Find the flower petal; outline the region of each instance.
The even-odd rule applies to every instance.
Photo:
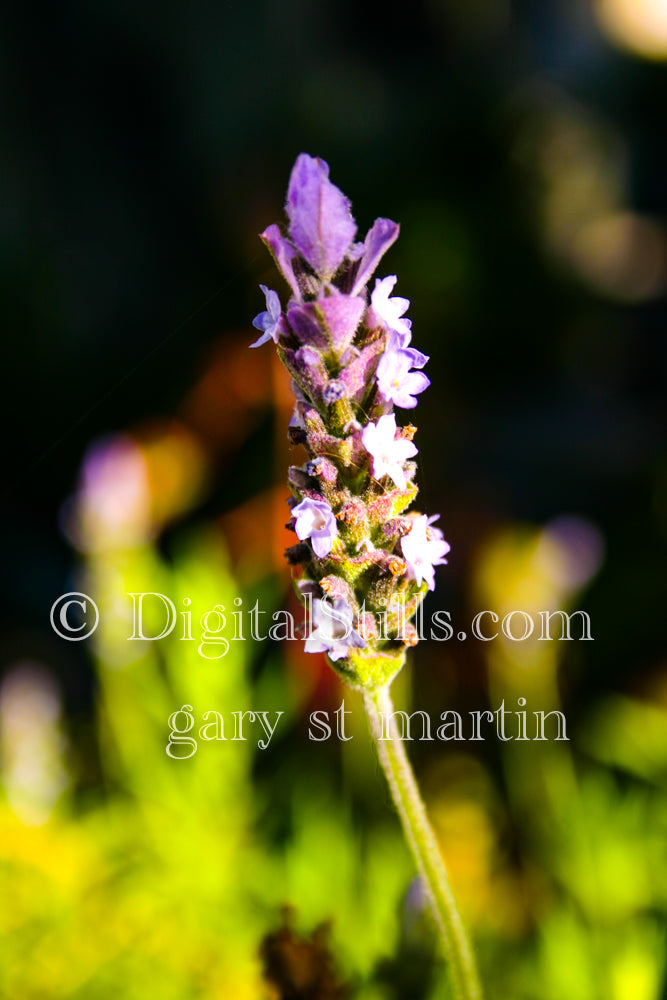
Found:
[[[379,218],[374,223],[367,235],[363,245],[363,252],[357,270],[351,294],[357,295],[369,280],[376,268],[381,258],[398,237],[400,228],[398,224],[389,219]]]
[[[330,280],[347,253],[356,233],[356,224],[351,214],[349,201],[336,186],[328,180],[329,168],[324,161],[302,153],[297,159],[290,176],[286,209],[290,222],[290,235],[299,252],[323,280]]]
[[[281,233],[278,225],[272,224],[259,236],[270,251],[278,269],[290,286],[297,300],[301,301],[301,294],[292,264],[293,259],[296,255],[296,249]]]
[[[363,313],[366,307],[362,298],[336,293],[317,300],[316,307],[322,313],[335,350],[340,356],[353,340]]]

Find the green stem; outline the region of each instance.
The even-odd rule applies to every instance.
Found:
[[[456,904],[447,873],[409,761],[396,725],[388,686],[364,694],[364,701],[372,732],[376,742],[380,761],[385,772],[393,798],[401,820],[406,838],[428,891],[434,915],[442,935],[457,1000],[481,1000],[482,994],[473,956]]]

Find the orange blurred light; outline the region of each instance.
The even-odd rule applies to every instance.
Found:
[[[286,528],[290,513],[287,503],[290,493],[287,486],[279,485],[254,497],[222,517],[221,523],[235,568],[235,574],[245,584],[253,583],[273,573],[281,574],[287,582],[290,574],[285,558],[285,549],[296,543],[296,536]]]
[[[182,416],[211,449],[218,453],[230,451],[250,433],[256,423],[270,406],[272,396],[271,351],[249,349],[249,336],[245,333],[242,338],[232,340],[226,339],[214,347],[203,374],[186,398],[181,409]]]
[[[600,26],[609,39],[634,53],[647,59],[662,60],[667,58],[667,3],[663,0],[598,0],[595,6],[595,12]]]

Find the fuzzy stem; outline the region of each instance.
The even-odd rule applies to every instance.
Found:
[[[445,951],[457,1000],[481,1000],[482,994],[473,956],[456,904],[447,873],[417,785],[415,777],[396,726],[389,690],[387,686],[372,692],[364,691],[364,703],[381,762],[409,845],[428,891],[434,916],[444,941]]]

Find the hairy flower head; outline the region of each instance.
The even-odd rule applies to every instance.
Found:
[[[407,513],[416,496],[414,426],[398,427],[393,408],[414,409],[429,380],[422,370],[429,358],[411,345],[412,325],[406,314],[410,300],[392,294],[397,281],[395,274],[376,280],[371,293],[368,285],[381,259],[399,234],[396,222],[378,217],[362,242],[355,242],[357,229],[348,199],[331,181],[325,161],[302,153],[294,164],[289,183],[286,207],[288,226],[270,225],[261,235],[291,293],[283,311],[278,294],[263,287],[267,308],[253,320],[261,335],[253,346],[273,341],[290,376],[296,405],[288,428],[291,442],[306,449],[307,461],[289,468],[288,479],[292,493],[290,525],[298,541],[286,551],[302,601],[312,601],[313,629],[305,642],[307,652],[325,652],[340,674],[353,685],[372,690],[386,684],[403,665],[406,648],[418,640],[410,621],[428,588],[434,587],[434,567],[442,563],[449,546],[427,515]]]

